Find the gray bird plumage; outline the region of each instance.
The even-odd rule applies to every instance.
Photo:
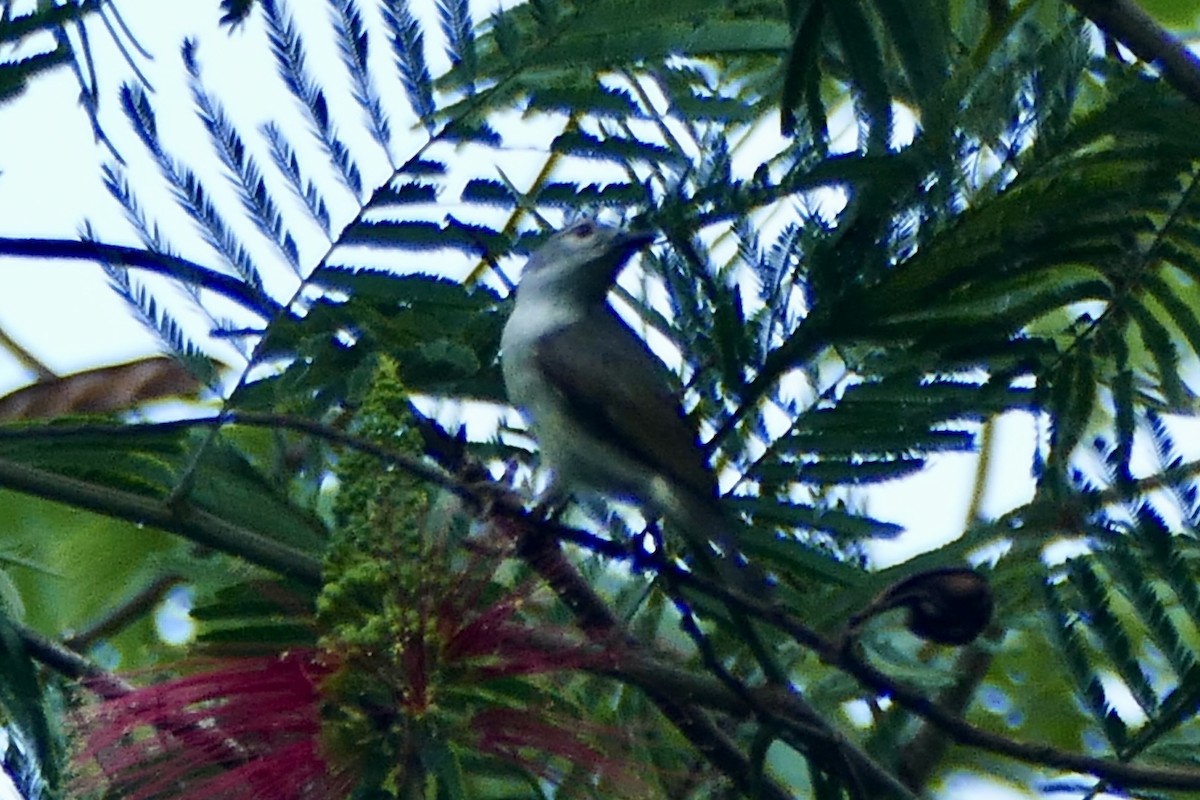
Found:
[[[523,411],[538,441],[544,463],[552,470],[555,490],[572,493],[587,489],[631,501],[676,525],[706,562],[714,562],[709,544],[716,544],[725,554],[714,566],[722,575],[746,588],[748,572],[734,570],[730,520],[719,510],[716,480],[706,463],[696,430],[673,392],[665,366],[607,303],[608,290],[630,257],[654,238],[647,234],[628,233],[585,219],[553,235],[528,259],[517,294],[515,307],[502,335],[502,366],[510,400]]]

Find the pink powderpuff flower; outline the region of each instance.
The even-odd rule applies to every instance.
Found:
[[[573,769],[583,769],[621,796],[645,796],[646,786],[631,762],[624,732],[581,720],[579,710],[555,690],[559,679],[580,668],[604,668],[616,655],[595,648],[569,632],[534,631],[518,618],[526,597],[510,594],[498,599],[483,599],[487,583],[467,580],[413,597],[397,597],[397,624],[383,627],[380,642],[366,645],[328,637],[320,649],[298,647],[279,654],[188,662],[189,673],[142,688],[108,692],[103,700],[80,711],[79,795],[90,791],[129,800],[342,800],[358,786],[366,764],[391,764],[399,784],[408,763],[399,757],[423,738],[435,735],[453,750],[472,751],[505,760],[546,781],[554,782]],[[515,690],[516,683],[528,681],[528,692]]]
[[[355,781],[347,769],[328,762],[320,744],[321,681],[333,668],[326,657],[306,648],[268,656],[212,661],[204,669],[106,699],[81,711],[79,722],[85,734],[82,749],[76,760],[81,772],[75,783],[80,792],[105,790],[125,800],[182,800],[186,798],[213,800],[342,800]]]

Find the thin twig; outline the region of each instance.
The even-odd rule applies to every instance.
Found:
[[[937,766],[941,764],[950,744],[950,739],[945,730],[932,722],[924,721],[921,726],[901,750],[897,762],[903,782],[915,792],[921,792],[932,777]],[[953,670],[955,681],[941,693],[936,702],[960,717],[965,713],[987,673],[992,661],[992,652],[982,647],[970,646],[957,655]]]
[[[39,359],[15,340],[2,329],[0,329],[0,345],[16,358],[24,367],[34,372],[38,381],[46,381],[55,379],[59,376]]]
[[[527,516],[520,520],[522,531],[517,535],[519,555],[548,583],[575,614],[581,627],[595,641],[617,648],[622,663],[636,663],[646,670],[665,669],[653,659],[646,659],[643,645],[627,636],[606,604],[564,556],[554,533],[560,526],[541,522]],[[781,798],[789,796],[775,783],[756,775],[749,760],[709,717],[704,709],[690,702],[680,702],[679,697],[695,697],[685,689],[689,685],[678,672],[668,670],[669,675],[664,682],[645,680],[636,682],[659,708],[694,745],[744,793],[763,798]],[[912,798],[911,793],[886,770],[830,726],[795,693],[776,687],[761,688],[758,695],[742,695],[726,686],[716,684],[726,696],[723,703],[744,712],[768,708],[785,709],[793,731],[801,733],[809,744],[816,740],[833,747],[851,768],[852,778],[866,777],[878,797],[890,796]],[[699,692],[695,683],[691,683],[691,692]],[[649,673],[644,671],[639,677],[645,679]]]
[[[157,577],[133,595],[79,631],[64,637],[64,644],[73,650],[81,652],[86,650],[98,640],[111,636],[139,619],[156,606],[170,590],[184,581],[183,576],[173,573],[168,573]]]

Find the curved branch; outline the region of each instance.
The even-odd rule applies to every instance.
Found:
[[[166,596],[170,590],[184,582],[183,576],[176,573],[166,573],[155,578],[123,602],[111,609],[79,631],[71,632],[64,636],[64,644],[72,650],[83,652],[99,640],[111,636],[132,624],[154,609]]]
[[[782,609],[747,598],[671,565],[631,551],[622,545],[558,523],[532,518],[502,486],[464,481],[422,461],[320,423],[293,416],[228,411],[217,417],[156,425],[220,425],[230,423],[280,427],[302,432],[368,453],[482,506],[498,511],[509,521],[536,532],[520,536],[522,555],[570,607],[594,641],[624,635],[613,613],[562,555],[558,542],[568,541],[611,558],[630,560],[635,568],[672,572],[672,579],[710,595],[780,629],[831,664],[945,731],[954,741],[1028,763],[1086,773],[1127,786],[1200,789],[1200,771],[1142,766],[1086,756],[1045,745],[1017,741],[983,730],[853,656]],[[275,571],[293,574],[311,583],[320,583],[320,565],[315,559],[199,511],[188,511],[183,519],[152,499],[86,483],[0,460],[0,484],[118,517],[163,528],[225,552],[235,553]],[[749,767],[746,757],[701,710],[662,694],[652,697],[666,716],[728,775]],[[1133,490],[1147,490],[1200,472],[1200,461],[1190,462],[1134,484]],[[801,724],[811,724],[806,713],[775,698],[763,707],[780,709]],[[39,435],[54,435],[96,429],[97,424],[38,430]],[[1113,502],[1128,496],[1128,491],[1109,490],[1090,499],[1094,502]],[[1032,503],[991,524],[1001,530],[1009,517],[1037,507]],[[1,433],[0,437],[29,435],[28,428]],[[252,557],[245,545],[257,539],[261,547]],[[728,709],[728,697],[712,707]],[[706,699],[684,691],[693,702]],[[29,481],[29,489],[17,481]]]
[[[1133,0],[1067,0],[1106,34],[1117,40],[1142,60],[1160,66],[1164,80],[1194,102],[1200,104],[1200,59],[1177,38],[1161,26]]]
[[[131,247],[76,240],[15,238],[0,237],[0,255],[61,260],[85,260],[144,270],[172,277],[189,284],[210,290],[236,302],[263,317],[269,317],[282,310],[283,306],[271,298],[253,289],[240,280],[179,257]]]
[[[656,562],[657,570],[671,570],[673,579],[692,586],[741,609],[746,615],[758,618],[785,632],[800,644],[811,649],[827,663],[848,673],[864,685],[939,727],[957,743],[995,753],[1028,763],[1092,775],[1125,787],[1133,786],[1168,789],[1200,789],[1200,770],[1144,766],[1108,759],[1085,756],[1048,745],[1024,742],[993,733],[970,723],[936,703],[917,690],[907,687],[876,668],[860,660],[848,648],[819,634],[779,606],[766,604],[706,581],[673,565]]]
[[[0,486],[139,524],[143,524],[182,536],[198,544],[236,556],[275,572],[294,577],[311,585],[320,586],[322,572],[319,560],[302,552],[204,511],[186,506],[171,507],[156,499],[58,474],[0,458]]]
[[[639,653],[641,645],[626,635],[611,610],[563,555],[558,540],[531,517],[508,519],[520,526],[514,533],[519,555],[545,580],[577,617],[580,626],[596,643],[615,646],[622,653]],[[705,710],[681,696],[677,684],[664,690],[660,687],[644,689],[648,696],[663,715],[716,767],[742,792],[770,800],[788,800],[790,794],[769,779],[755,780],[755,772],[749,760],[726,733],[714,723]]]
[[[641,687],[656,706],[704,756],[748,796],[781,799],[790,795],[767,778],[757,777],[751,763],[727,734],[710,719],[704,706],[711,705],[742,714],[765,708],[776,709],[779,714],[809,731],[808,744],[819,743],[837,753],[854,779],[861,779],[873,790],[872,797],[912,797],[911,793],[871,757],[850,742],[795,693],[774,686],[749,691],[744,698],[717,681],[699,679],[669,667],[648,655],[644,646],[626,634],[612,611],[564,556],[559,545],[561,526],[553,523],[546,524],[522,512],[520,516],[506,519],[517,524],[518,553],[554,590],[576,616],[581,628],[596,642],[608,646],[618,656],[609,673]]]

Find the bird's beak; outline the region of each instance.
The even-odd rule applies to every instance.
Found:
[[[616,241],[617,246],[624,254],[631,255],[652,243],[657,237],[656,233],[649,231],[638,231],[634,232],[624,232],[619,235]]]

